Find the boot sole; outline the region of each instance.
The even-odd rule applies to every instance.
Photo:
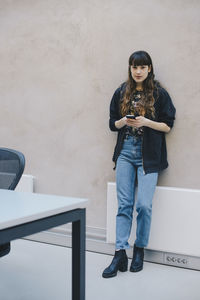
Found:
[[[139,267],[134,269],[130,268],[130,272],[138,272],[142,270],[143,270],[143,266],[141,267]]]
[[[122,272],[126,272],[128,269],[128,265],[126,266],[119,267],[119,268],[117,272],[110,274],[102,274],[102,277],[105,278],[111,278],[116,276],[118,271],[119,271]]]
[[[117,271],[116,273],[110,275],[102,274],[102,277],[105,278],[111,278],[116,276],[117,275]]]

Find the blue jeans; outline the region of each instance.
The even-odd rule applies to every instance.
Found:
[[[152,208],[152,201],[158,177],[158,173],[144,174],[142,159],[142,137],[136,137],[128,136],[124,141],[122,149],[117,161],[116,172],[117,197],[118,199],[118,212],[116,218],[116,249],[125,249],[129,248],[128,238],[129,240],[132,225],[133,211],[135,199],[136,176],[137,176],[138,190],[136,207],[137,215],[137,220],[136,239],[135,244],[139,247],[146,247],[148,243],[150,231]]]

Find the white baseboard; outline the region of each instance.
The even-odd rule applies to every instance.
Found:
[[[145,253],[144,260],[148,262],[157,263],[172,266],[179,267],[187,269],[200,270],[200,257],[197,257],[188,255],[184,255],[177,253],[168,252],[145,249]],[[104,229],[98,229],[90,227],[86,229],[86,250],[89,251],[109,255],[113,255],[115,251],[115,245],[111,243],[106,243],[106,235],[103,236]],[[72,243],[71,233],[69,228],[66,230],[62,230],[60,233],[59,230],[55,230],[46,231],[39,233],[26,237],[25,239],[34,241],[66,247],[71,247]],[[126,251],[129,258],[132,258],[132,254],[133,250],[132,247]]]

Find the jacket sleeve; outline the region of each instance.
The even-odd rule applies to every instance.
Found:
[[[118,88],[115,92],[111,100],[110,107],[110,114],[109,123],[109,127],[111,131],[119,131],[119,130],[115,125],[115,121],[119,120],[121,118],[119,109],[120,103],[120,88]]]
[[[162,88],[161,90],[160,88],[159,98],[160,102],[159,109],[158,118],[158,122],[162,122],[166,124],[171,128],[172,128],[174,123],[176,110],[169,95],[166,90]]]

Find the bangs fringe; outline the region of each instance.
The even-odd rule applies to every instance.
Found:
[[[138,66],[144,65],[148,65],[148,66],[152,64],[151,59],[148,54],[144,51],[138,51],[134,53],[130,56],[129,61],[129,65]]]

